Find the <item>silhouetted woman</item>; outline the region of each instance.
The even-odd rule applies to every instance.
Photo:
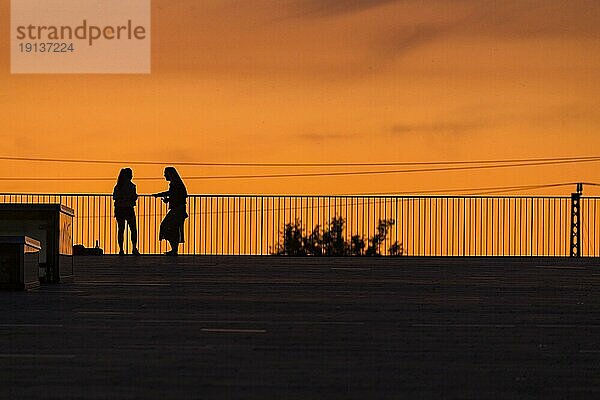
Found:
[[[172,249],[164,254],[169,255],[177,255],[179,243],[184,242],[184,230],[183,228],[185,220],[188,216],[186,209],[187,190],[180,176],[174,167],[166,167],[164,171],[164,177],[169,183],[169,191],[159,193],[152,195],[155,197],[162,197],[164,202],[168,203],[169,211],[161,223],[159,235],[159,240],[168,240]]]
[[[137,232],[136,217],[134,209],[138,196],[136,192],[136,186],[132,182],[133,175],[131,168],[122,168],[119,174],[117,182],[113,192],[114,208],[114,213],[118,226],[118,243],[120,250],[118,255],[124,255],[123,244],[124,240],[125,222],[128,224],[131,234],[131,238],[133,249],[132,254],[136,255],[140,254],[137,248]]]

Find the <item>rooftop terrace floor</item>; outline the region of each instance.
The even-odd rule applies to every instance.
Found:
[[[76,257],[75,284],[47,285],[28,293],[0,292],[0,398],[31,399],[42,398],[154,399],[215,398],[222,399],[397,398],[600,398],[600,261],[559,259],[436,259],[390,258],[380,259],[180,256],[176,259],[159,256]]]

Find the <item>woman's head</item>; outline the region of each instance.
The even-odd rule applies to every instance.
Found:
[[[124,168],[120,170],[120,171],[117,182],[118,185],[122,184],[131,180],[133,176],[131,168]]]
[[[181,181],[181,178],[177,171],[174,167],[170,166],[169,166],[165,168],[164,173],[165,179],[168,181]]]

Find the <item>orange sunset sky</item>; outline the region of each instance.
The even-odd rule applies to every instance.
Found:
[[[600,2],[596,0],[251,0],[152,0],[152,73],[148,75],[10,75],[10,0],[0,0],[0,156],[161,161],[166,165],[184,161],[215,162],[361,162],[467,160],[600,155]],[[489,170],[320,178],[185,180],[190,193],[356,193],[436,190],[583,181],[600,182],[600,162],[582,164]],[[121,165],[72,164],[0,161],[0,177],[112,177],[105,181],[0,181],[0,192],[111,192]],[[180,167],[183,177],[222,175],[338,171],[350,168]],[[136,177],[157,177],[155,181],[136,180],[140,194],[165,189],[161,166],[132,166]],[[569,194],[574,188],[566,187],[530,193]],[[360,167],[353,170],[371,170],[375,167]],[[585,193],[600,193],[591,187]]]

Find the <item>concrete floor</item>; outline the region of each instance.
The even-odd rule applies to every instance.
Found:
[[[47,285],[28,293],[0,292],[0,399],[208,399],[287,399],[456,398],[469,399],[600,398],[600,260],[488,258],[300,259],[277,257],[221,257],[106,256],[76,258],[76,284]]]

